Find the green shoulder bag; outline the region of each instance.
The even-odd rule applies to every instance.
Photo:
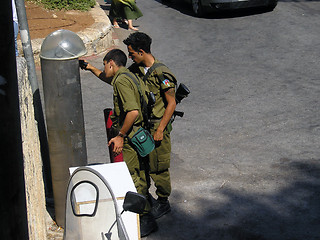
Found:
[[[135,149],[138,153],[140,156],[144,157],[148,155],[155,147],[155,143],[151,134],[145,129],[141,127],[138,130],[133,136],[134,137],[128,138],[132,145],[133,144]]]

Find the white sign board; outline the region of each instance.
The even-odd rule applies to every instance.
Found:
[[[117,163],[101,164],[89,166],[88,167],[93,169],[101,174],[108,183],[112,190],[114,195],[117,200],[117,204],[120,212],[121,213],[123,209],[122,207],[125,195],[129,191],[136,192],[136,190],[130,174],[127,167],[125,162],[119,162]],[[136,240],[140,239],[139,232],[139,223],[138,219],[139,217],[137,214],[129,212],[123,212],[122,217],[123,221],[130,240]],[[81,201],[78,198],[85,201],[89,199],[93,198],[93,196],[88,196],[88,191],[84,191],[79,195],[77,197],[77,201]],[[69,169],[71,175],[78,167],[73,167]]]

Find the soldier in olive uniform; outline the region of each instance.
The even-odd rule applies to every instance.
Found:
[[[123,158],[126,163],[138,193],[147,196],[148,190],[148,186],[146,180],[145,171],[146,159],[141,158],[129,143],[127,136],[132,137],[135,133],[143,124],[143,116],[141,111],[140,96],[137,85],[133,80],[132,77],[134,77],[141,88],[143,96],[146,100],[144,85],[141,79],[137,77],[126,68],[125,67],[127,60],[125,53],[119,49],[113,49],[103,58],[104,66],[104,72],[98,69],[86,62],[85,70],[89,70],[103,81],[113,86],[113,99],[114,107],[113,114],[111,117],[113,123],[112,127],[117,130],[118,134],[109,141],[108,145],[113,144],[113,150],[114,154],[119,154],[123,151]],[[150,214],[151,206],[147,204],[144,214],[140,216],[140,231],[142,237],[147,235],[156,230],[157,230],[157,224],[152,214]]]
[[[153,201],[152,211],[151,211],[155,218],[159,218],[171,210],[168,198],[171,193],[171,185],[169,169],[170,165],[171,143],[170,139],[171,123],[171,118],[174,112],[176,105],[175,94],[176,78],[166,66],[155,59],[150,50],[152,39],[145,33],[138,32],[130,34],[128,38],[123,41],[127,46],[130,57],[134,62],[129,68],[130,71],[137,74],[142,78],[146,85],[147,89],[155,94],[156,100],[151,117],[153,125],[151,132],[156,143],[156,148],[149,154],[150,164],[150,175],[154,182],[156,187],[157,200]]]

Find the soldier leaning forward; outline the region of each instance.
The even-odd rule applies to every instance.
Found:
[[[110,140],[108,144],[113,146],[113,150],[114,154],[118,154],[123,153],[123,158],[127,165],[136,188],[139,193],[147,197],[148,188],[145,171],[146,165],[146,160],[140,157],[130,144],[128,138],[132,137],[137,130],[143,125],[143,117],[141,109],[140,96],[137,85],[133,81],[131,75],[135,76],[125,67],[127,60],[125,53],[119,49],[114,49],[107,53],[107,54],[103,60],[104,64],[104,71],[101,71],[93,66],[86,62],[86,65],[84,69],[89,70],[103,81],[113,86],[113,97],[114,107],[113,114],[111,117],[113,123],[112,127],[117,130],[118,134]],[[151,208],[147,203],[144,214],[140,216],[140,228],[141,236],[144,236],[157,229],[157,224],[150,212]],[[145,92],[144,85],[139,78],[135,78],[140,82],[140,86],[143,93]]]

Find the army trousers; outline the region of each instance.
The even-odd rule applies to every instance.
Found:
[[[149,168],[148,165],[148,158],[143,158],[139,156],[129,143],[127,139],[125,139],[123,147],[123,159],[127,166],[135,186],[138,193],[143,195],[143,196],[147,197],[148,189],[149,185],[148,184],[149,181],[147,180],[146,173],[147,173]],[[147,204],[145,208],[145,212],[149,212],[151,209],[150,205],[147,201]]]
[[[150,176],[154,182],[156,189],[156,193],[158,197],[163,198],[168,198],[171,193],[171,184],[169,168],[170,166],[171,144],[170,133],[166,128],[163,134],[163,140],[160,142],[156,142],[155,148],[149,155]],[[156,128],[151,129],[151,134],[153,135],[156,129]],[[149,185],[150,188],[150,182]]]

